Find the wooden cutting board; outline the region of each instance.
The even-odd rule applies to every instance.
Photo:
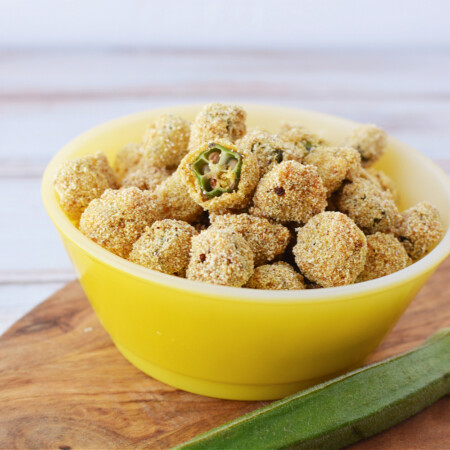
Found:
[[[154,380],[136,369],[119,354],[94,314],[78,282],[74,281],[53,295],[12,326],[0,339],[0,447],[6,449],[51,449],[168,448],[216,426],[269,403],[219,400],[200,396],[181,391]],[[418,344],[439,328],[450,325],[450,258],[448,258],[419,294],[395,328],[372,356],[370,361],[376,361],[404,351]],[[450,449],[450,400],[448,396],[402,424],[353,446],[358,449]]]

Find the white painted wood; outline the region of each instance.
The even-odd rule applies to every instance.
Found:
[[[67,281],[75,277],[69,260],[58,237],[56,230],[45,212],[40,195],[40,178],[2,178],[0,182],[0,211],[2,211],[2,219],[0,223],[0,247],[2,251],[0,261],[0,283],[41,282]]]
[[[232,95],[227,95],[223,92],[217,95],[207,94],[200,96],[180,96],[176,98],[165,97],[134,99],[94,100],[82,102],[74,100],[54,103],[28,102],[3,102],[0,106],[0,176],[40,176],[51,157],[65,144],[82,132],[105,121],[124,115],[139,111],[173,104],[209,102],[219,100],[227,102],[256,102],[290,106],[316,110],[349,118],[361,122],[375,123],[387,130],[392,135],[406,142],[433,159],[441,159],[450,158],[450,110],[449,103],[436,101],[375,101],[371,102],[354,100],[283,98],[276,100],[276,96],[253,95],[249,97]]]
[[[64,0],[2,0],[0,15],[0,42],[6,47],[72,47],[76,46],[119,47],[142,46],[161,47],[180,47],[277,48],[309,46],[335,47],[350,46],[396,46],[450,45],[448,22],[450,15],[450,6],[447,0],[338,0],[245,0],[164,0],[94,0],[86,1]]]
[[[64,144],[81,132],[104,121],[129,113],[170,104],[215,101],[227,101],[273,103],[313,109],[345,116],[361,122],[375,122],[391,133],[433,158],[442,159],[449,157],[450,123],[450,60],[446,52],[431,51],[413,52],[381,51],[319,52],[300,51],[275,53],[229,52],[168,52],[78,52],[0,53],[0,173],[7,177],[23,174],[38,176],[54,153]]]

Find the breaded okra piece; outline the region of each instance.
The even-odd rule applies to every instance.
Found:
[[[166,167],[175,168],[187,152],[190,134],[190,125],[188,121],[180,117],[170,114],[163,114],[147,127],[143,137],[141,146],[144,159],[150,164],[157,167]]]
[[[324,212],[315,216],[304,226],[298,229],[297,242],[293,250],[296,263],[303,275],[313,282],[325,287],[334,287],[352,284],[363,269],[365,264],[367,251],[367,241],[364,234],[348,216],[338,212]]]
[[[361,155],[362,167],[369,167],[381,157],[384,152],[387,145],[387,135],[382,129],[370,124],[365,124],[357,127],[349,134],[345,140],[344,145],[355,148]]]
[[[415,261],[423,257],[437,245],[441,239],[444,233],[444,229],[440,217],[439,211],[435,206],[428,202],[421,202],[402,212],[396,227],[395,234],[398,238],[405,248],[409,256]]]
[[[254,289],[279,290],[294,290],[305,289],[304,279],[302,275],[294,270],[294,268],[289,264],[283,261],[280,261],[269,265],[264,265],[257,267],[252,275],[244,287]]]
[[[169,219],[183,220],[189,223],[195,223],[202,217],[203,210],[191,197],[181,178],[180,171],[179,169],[158,185],[154,192],[157,201],[161,208],[162,212],[164,218]]]
[[[162,167],[156,167],[152,165],[146,160],[142,160],[135,168],[129,171],[122,181],[121,188],[135,186],[142,190],[153,190],[172,174],[173,171]]]
[[[141,160],[142,158],[142,149],[140,144],[134,143],[130,143],[118,151],[115,160],[114,164],[114,168],[117,174],[119,181],[122,181],[125,176],[131,171],[134,170]]]
[[[116,255],[126,258],[130,252],[133,245],[144,231],[146,226],[150,225],[159,218],[158,209],[153,197],[148,193],[135,187],[116,190],[107,189],[101,197],[92,201],[82,215],[80,221],[80,231],[95,242]]]
[[[398,203],[399,199],[399,193],[396,185],[392,179],[382,171],[371,167],[363,170],[362,169],[361,176],[369,179],[378,185],[382,190],[391,193],[392,197],[396,204]]]
[[[385,276],[403,269],[409,265],[411,261],[406,251],[402,245],[394,235],[376,232],[375,234],[367,236],[367,242],[368,248],[366,260],[364,268],[357,278],[356,282],[366,281]]]
[[[221,140],[217,140],[210,143],[205,143],[188,153],[180,164],[179,169],[183,180],[193,200],[205,209],[211,211],[215,211],[244,208],[250,201],[259,178],[259,171],[256,156],[250,152],[239,149],[231,143]]]
[[[316,167],[323,182],[324,186],[327,191],[327,198],[335,191],[340,188],[344,180],[351,180],[357,177],[361,170],[361,160],[360,155],[355,149],[348,147],[318,147],[311,150],[304,159],[304,163],[312,165]]]
[[[282,254],[290,241],[291,235],[287,228],[279,224],[274,224],[262,217],[256,217],[245,213],[243,214],[233,214],[215,215],[211,217],[211,227],[215,229],[220,229],[231,230],[241,234],[246,240],[254,254],[254,265],[258,266],[274,260],[278,256]]]
[[[236,142],[236,146],[241,150],[254,153],[258,161],[260,177],[272,169],[276,165],[283,161],[292,160],[302,162],[304,154],[303,150],[299,149],[291,143],[267,132],[261,131],[252,131],[247,134],[241,139]]]
[[[217,229],[208,229],[195,236],[192,239],[192,245],[190,259],[186,275],[188,279],[212,284],[239,287],[245,284],[253,273],[254,265],[254,256],[252,251],[246,240],[238,233],[232,231]]]
[[[186,268],[189,262],[189,258],[192,237],[197,234],[195,228],[185,222],[177,220],[166,219],[154,222],[151,227],[147,227],[145,231],[137,241],[133,244],[133,248],[129,256],[129,260],[142,266],[168,274],[173,274],[182,273]]]
[[[117,177],[110,166],[104,152],[98,152],[93,155],[89,155],[71,160],[64,163],[60,166],[53,181],[54,187],[59,197],[60,205],[70,219],[78,222],[78,220],[91,201],[101,196],[105,190],[110,188],[114,189],[118,187]]]
[[[305,223],[313,216],[323,211],[327,205],[326,198],[326,192],[316,167],[309,165],[303,165],[295,161],[286,161],[275,166],[272,170],[262,177],[257,186],[253,200],[254,206],[250,212],[255,215],[269,218],[281,222],[287,222],[292,221],[300,223]]]
[[[189,151],[195,150],[203,144],[213,142],[220,139],[233,143],[238,139],[242,138],[246,133],[246,112],[240,106],[232,105],[226,105],[218,103],[213,103],[204,106],[191,125],[191,134],[189,144]]]
[[[301,125],[295,125],[287,123],[282,123],[278,135],[280,138],[294,145],[304,156],[316,147],[323,146],[327,145],[326,141],[321,138],[317,135],[307,130]]]
[[[340,211],[347,215],[367,234],[372,234],[377,232],[392,233],[398,218],[398,210],[390,193],[382,190],[373,182],[369,180],[361,177],[356,179],[351,183],[344,186],[337,196],[337,205]]]

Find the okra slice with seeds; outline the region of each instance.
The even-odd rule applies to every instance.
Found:
[[[437,332],[423,344],[405,353],[354,371],[291,396],[248,414],[199,436],[177,448],[184,449],[339,449],[391,427],[415,414],[440,398],[450,393],[450,327]]]
[[[208,198],[220,197],[222,194],[236,191],[239,183],[242,164],[242,156],[238,153],[231,150],[219,144],[211,143],[205,151],[201,153],[191,165],[191,169],[194,173],[199,183],[202,193]]]

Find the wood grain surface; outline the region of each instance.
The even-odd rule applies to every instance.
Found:
[[[214,399],[183,392],[152,379],[135,368],[120,355],[99,323],[78,282],[74,281],[34,309],[9,329],[0,339],[0,447],[6,449],[109,449],[146,448],[165,449],[270,402],[245,402]],[[414,347],[439,328],[450,325],[450,285],[448,281],[450,262],[449,257],[429,281],[390,334],[371,357],[369,362],[380,360]],[[355,445],[354,449],[450,449],[450,398],[446,397],[400,425]]]

